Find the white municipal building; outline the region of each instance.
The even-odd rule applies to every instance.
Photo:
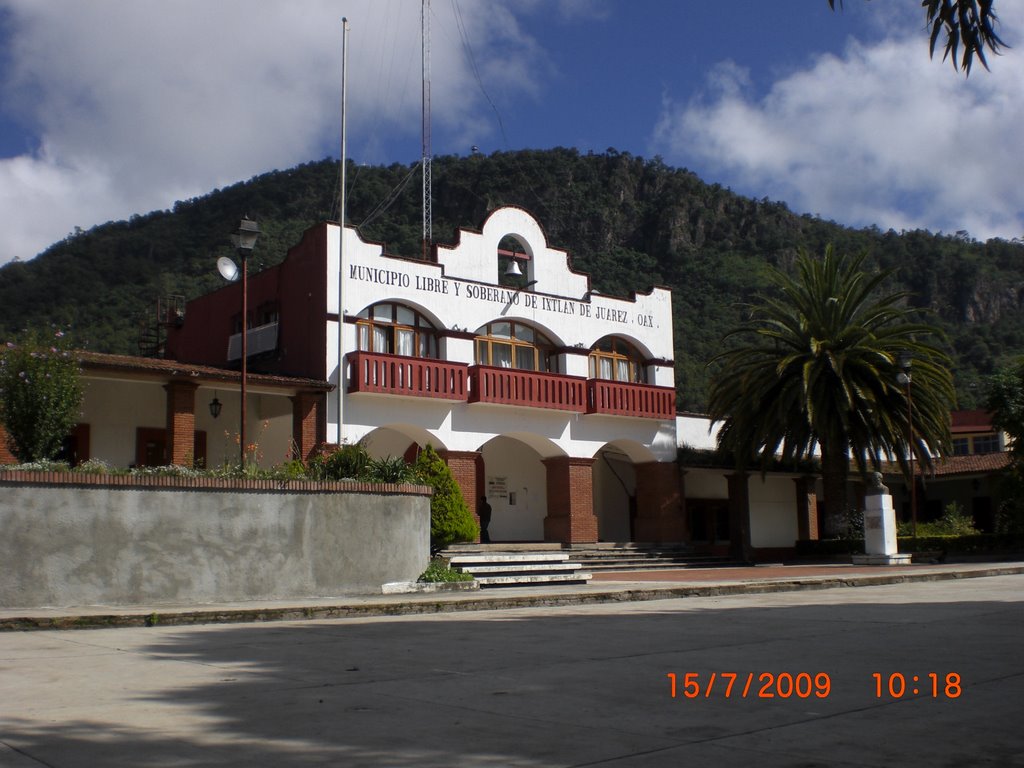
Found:
[[[540,224],[525,210],[507,206],[490,214],[479,231],[460,229],[453,245],[435,245],[431,262],[393,257],[379,244],[365,242],[354,228],[325,223],[311,229],[280,265],[251,277],[249,285],[249,370],[265,374],[328,381],[335,389],[291,396],[296,424],[306,417],[307,429],[292,429],[304,457],[319,442],[363,442],[373,456],[414,456],[419,447],[430,443],[447,460],[473,510],[485,495],[494,511],[489,531],[493,541],[680,541],[684,534],[678,480],[671,293],[662,287],[627,299],[592,292],[589,277],[573,270],[569,253],[550,247]],[[188,304],[183,325],[170,332],[168,357],[217,367],[240,357],[238,285],[231,285]],[[250,431],[260,430],[259,412],[253,413]],[[523,276],[505,277],[512,261]]]

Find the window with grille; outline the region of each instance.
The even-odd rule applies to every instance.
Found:
[[[476,331],[476,350],[475,355],[477,364],[498,367],[547,372],[552,370],[553,344],[547,337],[529,325],[514,321],[497,321],[487,324]]]
[[[357,317],[358,349],[364,351],[414,357],[437,358],[438,342],[437,330],[431,322],[420,313],[405,305],[389,302],[381,302],[363,310]]]
[[[615,337],[605,337],[597,342],[592,349],[589,358],[590,378],[619,381],[630,383],[646,383],[646,371],[639,351],[625,340]]]

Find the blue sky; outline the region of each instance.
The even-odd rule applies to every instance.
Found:
[[[917,0],[846,0],[843,13],[829,11],[827,0],[431,0],[433,147],[435,155],[568,146],[601,152],[610,147],[682,167],[748,196],[786,201],[792,209],[857,226],[969,233],[978,239],[1024,237],[1024,159],[1019,137],[1024,118],[1024,3],[996,2],[1009,51],[966,79],[940,60],[929,60],[924,19]],[[341,17],[349,18],[349,156],[362,163],[412,162],[420,155],[420,0],[260,0],[258,13],[246,0],[0,0],[0,262],[30,258],[74,230],[154,210],[261,173],[339,154]]]

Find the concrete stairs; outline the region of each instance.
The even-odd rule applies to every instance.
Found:
[[[452,567],[472,573],[479,579],[493,580],[486,583],[481,580],[481,586],[496,586],[501,584],[584,583],[595,572],[674,570],[678,569],[740,566],[745,564],[720,556],[695,553],[686,545],[662,545],[638,543],[602,543],[567,546],[558,543],[517,543],[473,544],[455,545],[441,553],[452,560]],[[571,575],[575,571],[584,571],[577,576]]]
[[[722,556],[697,553],[685,545],[663,545],[636,543],[601,543],[592,545],[577,545],[572,548],[572,557],[580,561],[586,569],[595,572],[620,571],[647,571],[736,566],[740,566],[745,564]]]
[[[441,553],[450,560],[450,564],[453,569],[472,574],[480,587],[518,586],[587,583],[591,577],[590,573],[581,571],[581,563],[571,562],[568,554],[561,551],[550,550],[537,552],[520,551],[516,552],[487,551],[462,552],[458,546]]]

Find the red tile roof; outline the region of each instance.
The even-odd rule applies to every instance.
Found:
[[[85,371],[100,371],[147,376],[162,376],[175,379],[191,379],[196,381],[239,382],[240,371],[158,358],[150,358],[79,351],[75,353]],[[289,389],[315,389],[327,391],[334,388],[329,382],[320,380],[249,372],[246,379],[250,384]]]
[[[984,454],[944,457],[934,461],[933,468],[924,470],[925,477],[946,478],[962,475],[985,474],[1002,471],[1009,466],[1011,458],[1009,451]],[[894,463],[886,463],[883,467],[883,474],[901,474],[899,467]],[[921,474],[921,466],[915,462],[915,474]]]

